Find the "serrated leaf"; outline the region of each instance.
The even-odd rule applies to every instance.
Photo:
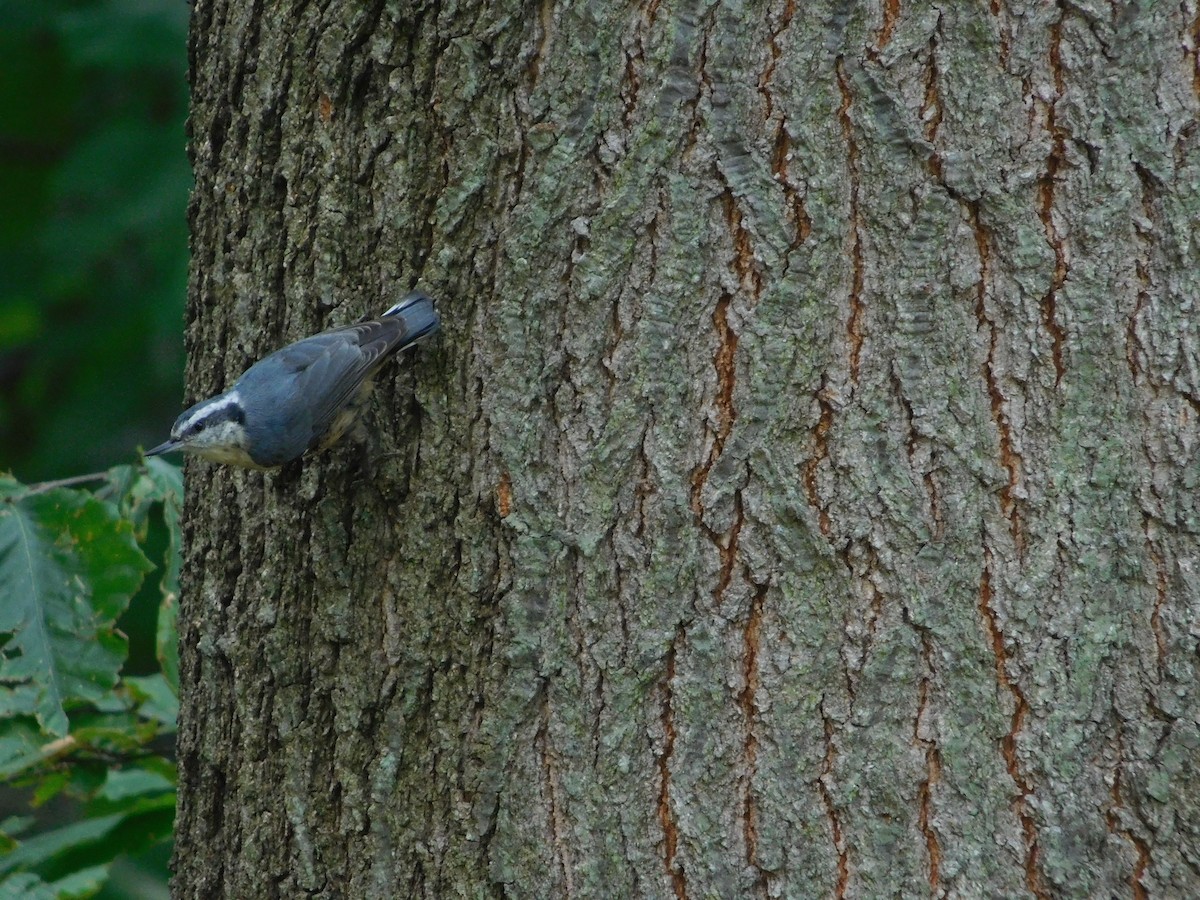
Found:
[[[156,500],[173,499],[177,505],[182,502],[183,492],[183,475],[182,468],[172,464],[158,457],[150,457],[143,462],[145,476],[154,484],[155,488],[153,495]]]
[[[134,522],[135,528],[139,534],[144,534],[150,508],[159,503],[172,503],[177,513],[182,502],[183,486],[181,469],[156,457],[144,459],[142,465],[121,465],[109,469],[105,476],[106,484],[105,490],[118,499],[118,505],[122,515]]]
[[[114,500],[122,516],[132,522],[139,541],[144,540],[147,515],[145,509],[139,509],[134,490],[140,476],[140,467],[126,464],[110,468],[104,475],[105,484],[95,490],[96,495],[101,498]]]
[[[32,714],[46,733],[63,737],[68,731],[66,709],[75,702],[98,702],[115,683],[126,653],[126,642],[114,626],[151,565],[137,545],[130,524],[119,517],[114,507],[83,491],[59,490],[21,495],[19,484],[9,477],[0,477],[0,618],[0,633],[10,636],[0,649],[0,719]]]

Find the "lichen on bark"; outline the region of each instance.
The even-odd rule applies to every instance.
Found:
[[[244,4],[199,0],[192,23],[193,262],[188,327],[191,393],[215,391],[279,342],[380,309],[415,283],[440,299],[444,334],[380,380],[366,452],[349,447],[269,475],[192,466],[188,471],[176,896],[1185,896],[1200,888],[1195,809],[1197,544],[1195,255],[1198,13],[1194,3],[1113,8],[1061,3],[650,2],[631,7],[555,3]]]

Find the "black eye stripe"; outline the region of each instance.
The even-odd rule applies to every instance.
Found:
[[[208,411],[205,415],[186,426],[181,430],[180,439],[188,438],[214,425],[229,422],[245,426],[245,413],[239,404],[225,404]]]

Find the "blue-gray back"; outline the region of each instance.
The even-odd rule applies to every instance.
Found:
[[[241,399],[256,464],[271,466],[292,460],[317,444],[329,429],[339,411],[352,401],[361,386],[371,378],[388,358],[438,328],[439,318],[430,298],[414,292],[378,319],[337,328],[296,342],[269,355],[245,371],[234,387]]]

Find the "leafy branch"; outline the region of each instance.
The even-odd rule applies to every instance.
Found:
[[[63,793],[84,803],[84,819],[65,826],[32,831],[34,816],[13,817],[0,823],[0,897],[88,897],[103,885],[112,862],[121,854],[141,849],[170,835],[174,812],[175,766],[155,743],[174,733],[178,702],[178,660],[176,642],[182,483],[180,470],[158,459],[139,466],[120,466],[103,473],[28,486],[0,475],[0,750],[0,784],[30,789],[32,809]],[[156,642],[160,671],[150,676],[122,675],[129,644],[117,623],[153,566],[145,552],[153,510],[159,509],[169,537],[157,576],[160,596]],[[92,492],[74,486],[98,482]]]

